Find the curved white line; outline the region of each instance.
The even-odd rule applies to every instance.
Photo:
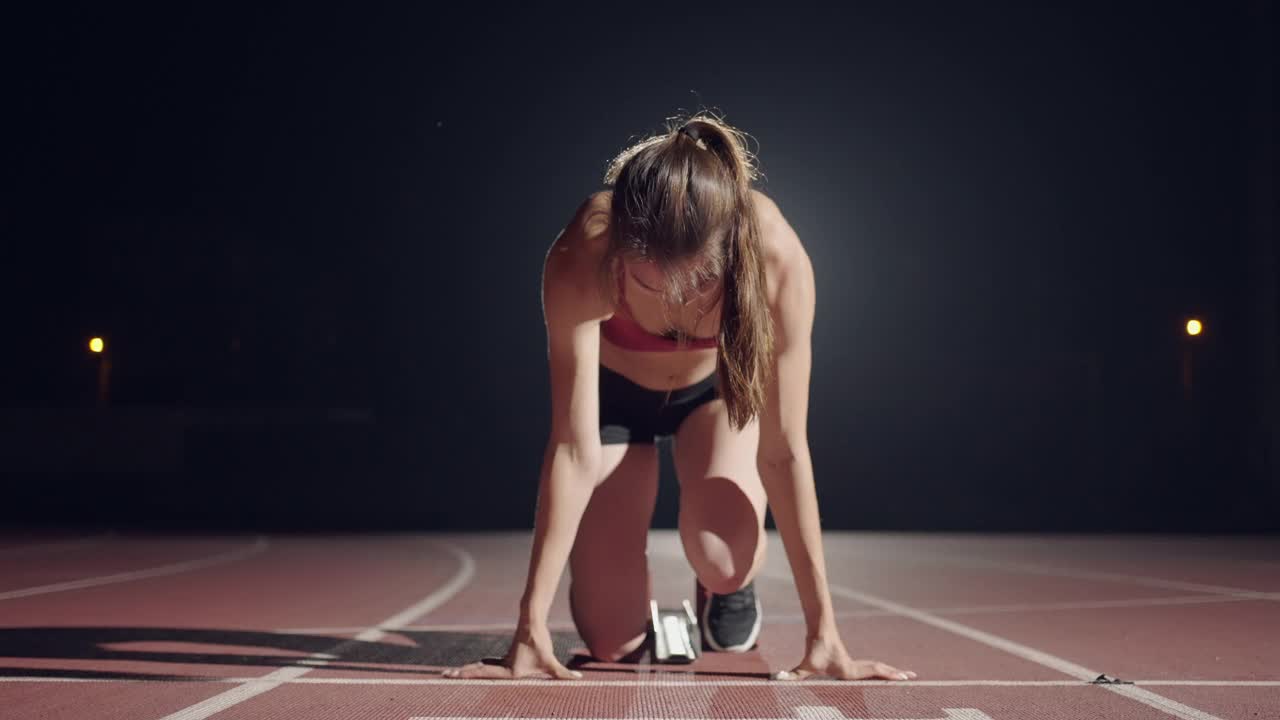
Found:
[[[299,662],[307,662],[305,666],[297,665],[278,669],[260,678],[253,678],[244,683],[198,703],[165,716],[162,720],[202,720],[286,683],[294,681],[338,656],[343,649],[356,642],[377,642],[389,632],[404,628],[411,621],[438,608],[463,589],[473,578],[475,571],[475,561],[466,550],[442,541],[436,542],[458,558],[461,567],[447,583],[421,600],[372,627],[365,629],[352,640],[343,641],[324,652],[314,653]]]
[[[248,557],[262,552],[270,545],[266,537],[260,535],[251,546],[194,560],[154,567],[142,570],[119,573],[9,591],[0,592],[0,600],[6,600],[118,583],[176,574],[204,568]]]
[[[473,579],[475,572],[475,561],[471,554],[461,548],[449,543],[438,542],[459,560],[460,567],[453,577],[442,587],[408,608],[356,636],[355,640],[374,641],[381,639],[389,631],[404,629],[414,620],[435,610],[461,591]]]

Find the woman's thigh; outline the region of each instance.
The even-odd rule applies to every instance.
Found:
[[[767,500],[756,462],[759,434],[758,420],[753,420],[741,430],[735,430],[730,423],[724,401],[718,398],[699,406],[683,420],[674,437],[673,458],[681,492],[679,526],[681,539],[688,558],[704,587],[721,594],[732,592],[752,578],[764,560],[765,548],[764,522]]]
[[[637,649],[644,642],[651,593],[646,554],[647,538],[657,493],[659,464],[656,445],[650,443],[604,444],[604,471],[602,480],[595,489],[582,518],[570,556],[570,603],[574,621],[580,635],[594,656],[602,660],[616,660]]]

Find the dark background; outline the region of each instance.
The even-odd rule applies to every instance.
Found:
[[[547,8],[417,4],[391,12],[313,5],[274,9],[85,7],[14,11],[4,24],[3,312],[0,441],[3,524],[184,528],[530,528],[550,405],[539,284],[544,252],[616,152],[679,114],[709,107],[752,135],[770,194],[806,244],[818,276],[809,434],[825,528],[866,529],[1260,531],[1280,529],[1275,162],[1275,7],[1257,1],[1212,3],[855,3],[844,7],[584,4]],[[99,359],[85,350],[90,336],[106,337],[111,361],[109,402],[98,400]],[[654,525],[672,527],[676,500],[668,473]],[[1207,329],[1193,341],[1182,329],[1191,316]]]

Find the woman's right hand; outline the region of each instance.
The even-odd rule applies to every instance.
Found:
[[[516,630],[510,649],[503,659],[487,659],[471,663],[464,666],[446,669],[442,673],[444,677],[459,679],[518,679],[534,675],[546,674],[553,679],[569,680],[582,678],[582,673],[567,669],[555,656],[549,631],[545,624],[538,627],[523,624]]]

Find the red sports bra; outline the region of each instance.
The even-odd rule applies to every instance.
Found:
[[[685,344],[681,345],[673,338],[651,334],[635,321],[625,297],[625,284],[622,274],[617,274],[621,302],[620,306],[611,318],[601,323],[601,334],[612,343],[629,350],[638,351],[666,352],[713,348],[718,347],[718,337],[700,338],[688,338]]]

